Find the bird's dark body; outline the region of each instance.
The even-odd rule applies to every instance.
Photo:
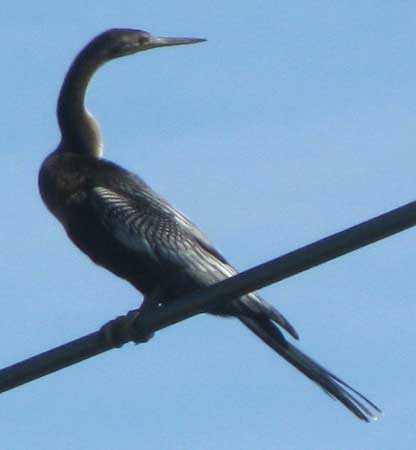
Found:
[[[50,210],[61,222],[71,240],[96,263],[128,281],[142,293],[144,297],[158,303],[164,303],[219,281],[236,272],[194,224],[157,194],[138,176],[109,161],[58,149],[46,159],[40,170],[39,187],[43,200]],[[263,304],[259,297],[253,294],[243,298],[255,313]],[[234,312],[235,307],[225,305],[212,313],[228,315]],[[116,231],[118,224],[128,225],[121,236],[117,237]],[[102,192],[111,193],[106,199]]]
[[[104,63],[118,57],[161,46],[195,43],[202,39],[184,38],[158,38],[140,30],[114,29],[100,34],[84,48],[72,64],[64,81],[58,101],[58,119],[62,136],[61,145],[44,161],[39,174],[39,189],[46,205],[62,224],[71,240],[96,263],[129,282],[143,294],[145,306],[156,307],[236,274],[235,270],[197,227],[180,212],[159,196],[139,177],[113,163],[101,158],[102,144],[98,125],[84,107],[84,98],[89,81],[96,70]],[[374,416],[372,408],[379,411],[375,405],[286,340],[279,326],[296,338],[298,334],[281,313],[253,292],[206,312],[218,315],[234,316],[282,357],[331,395],[339,400],[359,418],[367,421]]]
[[[46,159],[40,170],[39,185],[41,196],[50,210],[61,222],[71,240],[96,263],[128,281],[143,294],[147,306],[162,304],[222,280],[236,272],[210,242],[197,226],[157,194],[138,176],[107,160],[58,149]],[[270,315],[297,338],[296,332],[278,311],[255,294],[250,294],[209,312],[220,315],[246,315],[266,318]]]

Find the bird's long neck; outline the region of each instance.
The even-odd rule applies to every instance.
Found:
[[[102,154],[103,145],[100,130],[97,122],[87,110],[85,106],[85,98],[88,85],[95,71],[105,62],[91,56],[86,48],[76,58],[72,64],[65,78],[58,100],[57,113],[59,125],[61,130],[62,140],[59,148],[63,151],[69,151],[99,158]]]

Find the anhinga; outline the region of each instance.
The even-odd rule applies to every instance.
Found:
[[[42,198],[49,209],[63,225],[70,239],[97,264],[104,267],[129,282],[144,295],[143,307],[155,307],[234,275],[236,271],[192,222],[152,190],[141,178],[113,163],[102,158],[102,140],[97,122],[85,107],[84,100],[90,79],[99,67],[112,59],[159,47],[197,43],[205,40],[192,38],[159,38],[141,30],[125,29],[111,29],[97,36],[81,51],[72,64],[65,78],[58,101],[57,113],[62,139],[57,149],[46,158],[40,170],[39,185]],[[297,333],[283,315],[253,292],[208,312],[216,315],[236,317],[265,343],[329,394],[340,401],[359,418],[367,421],[375,416],[371,410],[379,411],[376,406],[333,374],[314,361],[285,339],[278,326],[297,339]]]

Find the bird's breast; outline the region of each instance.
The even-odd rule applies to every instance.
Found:
[[[67,155],[54,152],[46,158],[41,167],[38,180],[40,194],[45,204],[52,213],[57,217],[59,221],[65,225],[67,216],[71,209],[71,205],[77,200],[81,200],[85,193],[87,182],[87,177],[85,171],[81,170],[73,159]]]

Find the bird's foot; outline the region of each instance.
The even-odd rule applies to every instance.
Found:
[[[153,337],[154,333],[146,330],[142,327],[141,329],[136,325],[136,321],[142,312],[139,308],[136,310],[131,310],[125,315],[120,316],[110,321],[103,326],[100,331],[105,343],[111,348],[118,348],[128,342],[132,341],[136,343],[144,343],[148,341]]]

